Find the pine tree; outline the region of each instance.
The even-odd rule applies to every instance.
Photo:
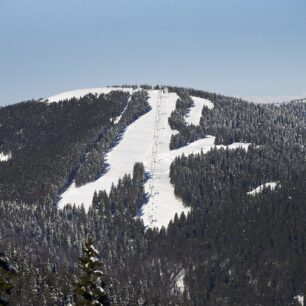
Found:
[[[76,305],[84,306],[87,305],[110,305],[110,299],[105,280],[103,272],[99,269],[102,265],[98,258],[99,253],[92,244],[92,240],[89,238],[85,243],[83,250],[83,254],[80,258],[80,264],[81,274],[79,280],[75,285],[75,292],[77,296],[76,301]]]
[[[12,280],[17,273],[17,269],[11,264],[9,263],[9,259],[3,254],[5,253],[0,253],[0,305],[8,305],[9,303],[7,299],[11,292],[14,286]]]

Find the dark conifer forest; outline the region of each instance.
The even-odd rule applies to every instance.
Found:
[[[102,190],[95,193],[89,211],[69,205],[61,210],[57,208],[58,197],[73,180],[79,186],[94,180],[107,171],[105,156],[119,141],[124,130],[138,118],[150,110],[147,91],[151,86],[143,85],[141,90],[131,94],[118,90],[106,94],[85,96],[55,103],[43,101],[28,101],[0,108],[0,152],[11,154],[12,159],[0,163],[0,258],[11,271],[0,269],[0,305],[97,305],[180,305],[184,306],[217,305],[300,305],[297,296],[306,296],[306,104],[303,100],[277,105],[260,105],[229,97],[192,89],[169,87],[169,91],[178,93],[176,108],[168,119],[170,127],[179,132],[171,138],[170,148],[174,150],[209,135],[216,137],[216,145],[228,145],[235,142],[251,143],[248,149],[213,148],[209,152],[177,157],[171,165],[170,176],[176,194],[191,210],[189,214],[176,215],[167,228],[147,229],[137,216],[141,207],[148,199],[143,186],[147,176],[143,163],[135,163],[132,175],[126,175],[113,186],[109,194]],[[185,124],[184,118],[193,104],[192,96],[209,99],[215,105],[212,110],[204,106],[199,126]],[[247,194],[258,186],[272,181],[277,182],[275,191],[268,187],[255,195]],[[183,276],[184,288],[178,288],[177,279]],[[83,282],[92,289],[91,294],[85,293]],[[102,286],[93,285],[98,280]]]

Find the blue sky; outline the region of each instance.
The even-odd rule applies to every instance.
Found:
[[[198,88],[234,96],[259,96],[298,95],[306,92],[306,0],[300,0],[162,0],[26,0],[0,0],[0,106],[32,98],[44,97],[64,91],[73,89],[127,83],[171,84]]]

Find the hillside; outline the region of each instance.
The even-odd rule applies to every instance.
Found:
[[[77,261],[85,238],[90,235],[104,262],[104,271],[114,288],[113,302],[122,305],[297,305],[306,292],[305,250],[306,240],[306,164],[305,153],[306,137],[306,103],[302,100],[276,105],[260,105],[229,97],[193,89],[143,85],[79,90],[67,92],[37,101],[27,101],[0,109],[0,218],[0,247],[17,263],[22,273],[11,299],[13,305],[41,305],[43,299],[46,305],[68,305],[74,301],[71,279],[77,274]]]

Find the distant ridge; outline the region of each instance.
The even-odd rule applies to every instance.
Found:
[[[241,97],[245,100],[256,103],[261,104],[276,104],[289,102],[293,101],[297,101],[301,102],[306,100],[306,93],[304,93],[298,96],[257,96]]]

